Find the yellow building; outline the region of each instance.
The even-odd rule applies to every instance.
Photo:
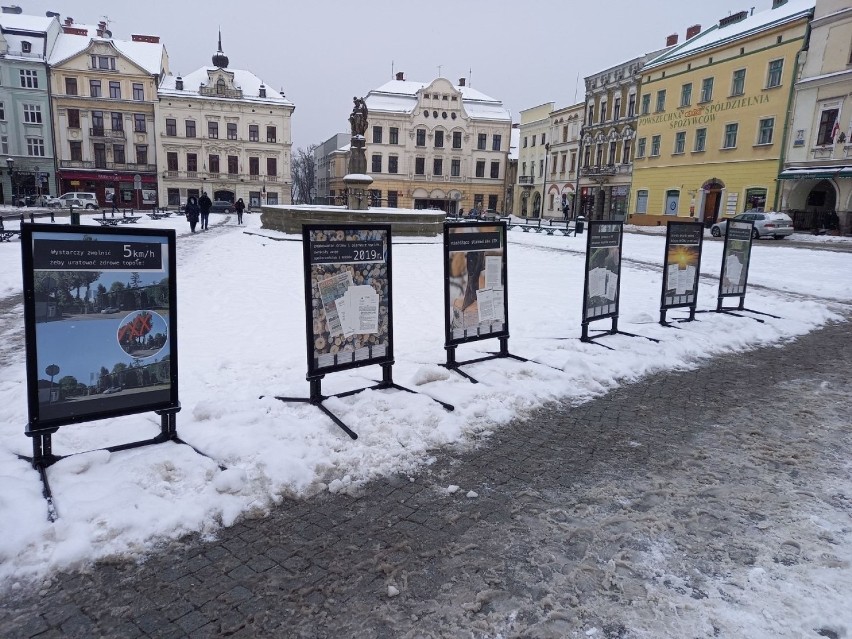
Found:
[[[772,9],[752,15],[745,11],[726,17],[718,23],[647,63],[643,68],[630,206],[629,222],[637,224],[665,224],[672,216],[693,217],[708,224],[753,208],[771,209],[775,203],[779,170],[784,153],[787,114],[797,70],[797,57],[806,41],[808,22],[813,12],[814,0],[774,0]]]

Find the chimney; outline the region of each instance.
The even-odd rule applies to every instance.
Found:
[[[670,34],[666,39],[666,46],[668,47],[676,45],[678,41],[678,34]]]
[[[397,72],[396,75],[396,80],[399,81],[405,81],[404,72]]]
[[[466,78],[462,77],[463,78],[459,78],[458,85],[459,86],[463,87],[466,86]]]
[[[719,27],[723,28],[731,24],[737,23],[747,18],[749,13],[746,11],[741,11],[721,19],[719,22]]]
[[[98,37],[104,37],[104,33],[106,28],[106,24],[103,20],[97,24],[97,26],[96,33]]]
[[[2,7],[2,13],[7,14],[21,14],[22,10],[20,6],[14,5],[6,6]]]
[[[689,27],[686,32],[686,40],[688,40],[699,34],[701,31],[701,25],[696,24]]]
[[[773,0],[772,9],[775,9],[787,3],[787,0]]]
[[[176,90],[182,90],[184,89],[183,80],[181,76],[179,76],[181,75],[177,76],[175,82],[175,86]]]
[[[66,17],[64,24],[65,26],[69,26],[73,25],[74,22],[72,17]]]
[[[136,34],[131,36],[131,40],[134,42],[142,42],[156,44],[160,42],[160,37],[151,35],[142,35]]]
[[[259,88],[259,97],[264,98],[268,97],[267,96],[266,92],[266,88],[264,84],[261,84]]]
[[[53,18],[55,17],[57,18],[61,17],[60,13],[52,11],[47,11],[45,15],[49,18]]]

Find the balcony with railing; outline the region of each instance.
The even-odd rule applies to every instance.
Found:
[[[105,138],[122,139],[126,139],[126,132],[122,129],[90,128],[90,137]]]
[[[60,168],[68,168],[91,169],[119,171],[148,172],[156,172],[156,165],[150,164],[101,162],[78,160],[60,160]]]
[[[528,175],[520,175],[518,178],[518,183],[523,186],[530,186],[534,185],[534,176]]]
[[[630,164],[609,164],[605,165],[592,165],[581,168],[580,173],[581,177],[601,177],[614,176],[620,174],[624,174],[629,172],[630,168]]]
[[[241,89],[217,89],[217,87],[202,87],[199,88],[199,94],[206,97],[212,97],[233,98],[242,99],[243,93]]]

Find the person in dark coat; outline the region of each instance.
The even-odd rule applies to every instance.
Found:
[[[245,209],[245,205],[243,199],[241,198],[237,200],[234,206],[238,219],[238,224],[243,224],[243,213]]]
[[[201,229],[204,230],[208,229],[209,223],[209,213],[213,203],[204,191],[198,201],[198,205],[200,210],[201,225]]]
[[[185,213],[187,221],[189,222],[192,233],[196,233],[196,226],[199,220],[200,210],[198,202],[194,196],[190,196],[185,207]]]

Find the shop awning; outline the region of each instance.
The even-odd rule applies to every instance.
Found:
[[[784,170],[779,174],[778,179],[798,180],[803,179],[815,180],[828,179],[832,179],[842,177],[852,177],[852,167],[815,167],[813,168],[793,168]]]

